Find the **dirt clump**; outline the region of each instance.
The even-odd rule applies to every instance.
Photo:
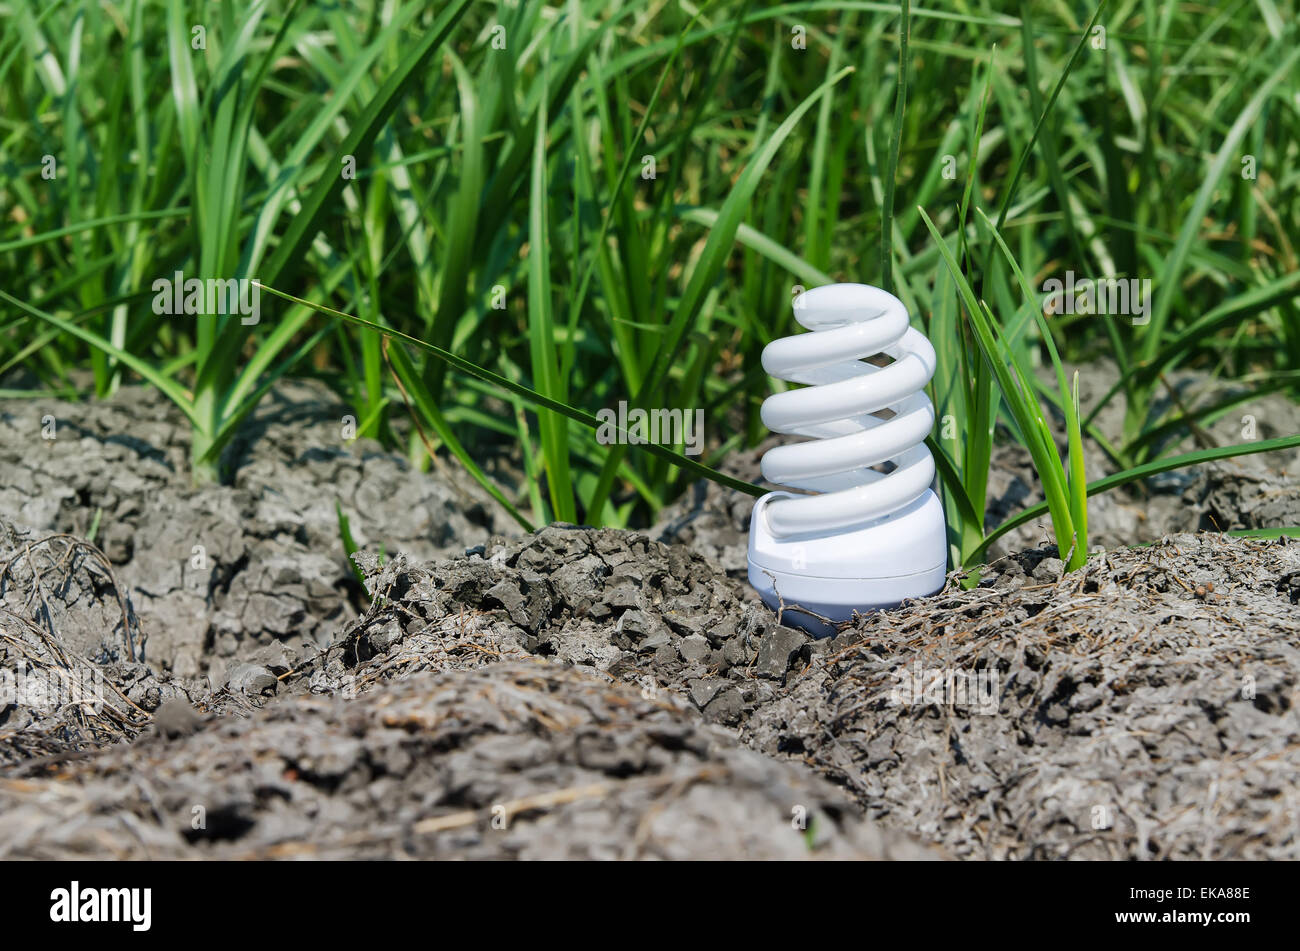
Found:
[[[504,655],[534,655],[608,672],[651,692],[672,690],[687,698],[713,720],[730,726],[776,697],[790,672],[806,663],[817,644],[802,632],[783,626],[750,592],[689,548],[652,541],[645,534],[554,525],[518,540],[495,539],[462,557],[418,565],[400,556],[380,567],[374,557],[359,555],[374,602],[367,614],[346,628],[341,640],[324,653],[312,674],[313,690],[339,690],[349,677],[367,676],[402,657],[409,663],[441,670],[478,666]]]
[[[113,856],[119,858],[395,858],[925,858],[935,854],[858,818],[850,800],[802,767],[762,757],[667,697],[651,699],[598,673],[533,660],[439,675],[423,672],[398,678],[351,698],[307,696],[281,700],[252,717],[208,722],[181,742],[154,735],[68,767],[54,780],[0,780],[0,857]]]
[[[833,639],[815,641],[783,625],[699,554],[634,533],[553,526],[521,540],[494,539],[464,556],[428,563],[360,556],[374,602],[298,668],[279,673],[255,663],[206,696],[158,697],[155,725],[134,722],[97,755],[49,762],[37,755],[0,774],[0,837],[19,855],[91,854],[119,815],[114,848],[124,855],[702,856],[835,854],[899,855],[919,839],[942,854],[965,858],[1296,858],[1294,776],[1300,765],[1300,544],[1190,534],[1096,556],[1069,575],[1051,547],[994,562],[969,589],[955,573],[942,593],[856,620]],[[823,817],[790,839],[791,810],[808,800]],[[871,824],[857,827],[852,807],[831,804],[854,800]],[[202,829],[185,825],[196,806],[209,818]],[[841,786],[838,801],[807,770]]]
[[[76,404],[46,397],[0,402],[0,514],[32,529],[88,536],[91,531],[130,595],[142,625],[153,636],[140,657],[181,678],[208,677],[217,687],[226,682],[230,666],[256,649],[276,656],[292,667],[305,651],[326,647],[342,623],[356,616],[360,593],[344,551],[336,504],[342,507],[357,545],[430,559],[484,541],[491,533],[515,530],[471,480],[416,471],[369,439],[349,439],[348,410],[319,382],[277,383],[223,453],[223,466],[236,474],[231,484],[193,487],[188,462],[189,431],[184,415],[152,388],[125,387],[109,400]]]
[[[1054,548],[1003,559],[972,591],[951,585],[940,595],[861,619],[838,639],[837,649],[792,682],[788,696],[745,721],[740,734],[755,748],[776,754],[797,744],[801,758],[855,791],[868,814],[890,827],[907,829],[963,858],[1298,858],[1297,820],[1300,797],[1293,780],[1300,768],[1300,606],[1300,543],[1236,540],[1215,535],[1179,535],[1156,544],[1094,556],[1082,570],[1064,576]]]
[[[23,530],[0,520],[0,764],[81,752],[133,737],[148,723],[150,713],[177,691],[140,661],[145,639],[131,605],[105,556],[94,546],[75,536]]]
[[[401,676],[404,670],[477,668],[511,656],[541,655],[605,670],[645,690],[676,695],[769,756],[795,758],[839,782],[883,825],[920,836],[957,856],[995,858],[1300,857],[1293,821],[1299,804],[1287,778],[1300,769],[1300,724],[1294,703],[1300,669],[1300,545],[1191,534],[1092,557],[1083,570],[1066,575],[1054,547],[1025,552],[990,565],[979,585],[965,591],[955,575],[942,593],[860,619],[832,640],[813,641],[781,625],[696,554],[624,533],[552,527],[530,538],[431,566],[390,563],[371,578],[377,604],[323,659],[313,678],[314,690]]]

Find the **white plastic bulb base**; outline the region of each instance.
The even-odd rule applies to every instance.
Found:
[[[781,623],[802,629],[818,637],[833,635],[835,628],[824,621],[841,622],[876,609],[895,606],[907,598],[927,596],[941,590],[946,576],[947,546],[945,524],[941,501],[929,488],[914,502],[884,518],[835,532],[812,533],[779,538],[768,527],[765,509],[770,500],[795,496],[785,491],[771,492],[757,500],[751,518],[748,554],[748,580],[771,610],[781,612]]]

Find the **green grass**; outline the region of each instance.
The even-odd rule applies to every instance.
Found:
[[[1087,554],[1087,496],[1212,457],[1293,447],[1295,439],[1176,454],[1196,426],[1272,392],[1295,396],[1300,378],[1300,164],[1300,59],[1295,3],[1243,0],[1216,7],[1119,0],[1104,3],[904,5],[869,2],[663,4],[585,0],[373,4],[122,2],[97,4],[0,2],[0,384],[96,398],[141,381],[167,395],[190,420],[195,480],[222,480],[221,449],[276,379],[287,374],[326,379],[352,407],[359,430],[427,467],[430,448],[482,483],[518,522],[643,525],[701,475],[751,495],[759,489],[715,472],[726,456],[765,437],[757,408],[776,386],[758,362],[765,343],[796,331],[789,304],[796,289],[842,279],[888,286],[907,304],[940,358],[931,396],[956,435],[933,435],[955,564],[977,564],[1000,534],[1046,512],[1072,567]],[[1041,313],[1042,282],[1069,270],[1083,276],[1151,279],[1151,321]],[[154,314],[152,283],[180,271],[187,277],[256,279],[263,287],[260,322]],[[602,446],[594,414],[618,404],[705,412],[706,453],[697,460],[679,446]],[[999,526],[985,524],[989,461],[998,439],[1027,446],[1047,500]],[[1189,412],[1166,397],[1169,374],[1189,368],[1242,386]],[[1083,416],[1067,367],[1112,359],[1120,380]],[[527,477],[518,485],[494,482],[488,461],[511,454]],[[1101,447],[1115,475],[1082,471],[1083,442]],[[1123,431],[1100,433],[1101,412],[1122,406]]]

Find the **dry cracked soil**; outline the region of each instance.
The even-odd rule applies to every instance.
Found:
[[[317,383],[278,385],[227,451],[230,485],[191,487],[184,419],[149,389],[126,389],[109,401],[81,405],[42,397],[0,402],[0,858],[405,857],[544,858],[1299,858],[1300,541],[1234,539],[1204,530],[1300,523],[1297,455],[1250,456],[1095,500],[1096,551],[1083,569],[1066,575],[1043,522],[1019,529],[977,580],[954,573],[941,593],[857,620],[833,639],[812,640],[767,611],[743,582],[749,499],[701,483],[645,532],[554,525],[525,536],[476,488],[453,472],[418,473],[374,443],[344,439],[343,408]],[[1027,459],[1000,449],[990,484],[993,513],[1010,512],[1038,498]],[[1262,437],[1300,430],[1298,408],[1280,400],[1250,407]],[[336,504],[348,515],[364,590],[342,550]],[[1240,442],[1235,415],[1197,435],[1200,441]],[[729,468],[755,479],[759,451],[735,454]],[[1084,403],[1105,391],[1106,379],[1091,380]]]

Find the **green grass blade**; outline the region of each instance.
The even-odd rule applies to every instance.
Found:
[[[657,399],[667,369],[673,359],[683,336],[698,314],[708,288],[713,284],[733,246],[737,231],[759,182],[782,144],[813,105],[842,79],[855,71],[848,66],[823,84],[802,102],[773,133],[746,166],[719,212],[718,224],[712,229],[668,329],[664,342],[659,346],[645,385],[628,403],[632,406],[643,406]],[[612,488],[614,478],[626,448],[619,445],[611,447],[592,498],[588,500],[589,510],[600,511]]]
[[[449,4],[435,22],[405,56],[397,69],[385,82],[375,97],[366,107],[326,166],[328,170],[317,182],[270,259],[260,272],[260,279],[269,284],[276,281],[297,263],[318,229],[327,208],[335,203],[346,181],[337,173],[345,156],[363,153],[373,144],[380,130],[389,119],[410,86],[426,67],[430,59],[446,40],[471,4],[471,0],[450,0]]]
[[[121,349],[99,335],[85,329],[72,322],[31,306],[0,289],[0,298],[32,316],[37,318],[64,332],[80,339],[99,351],[118,360],[136,372],[175,403],[196,427],[202,422],[195,411],[191,397],[178,383],[164,376],[149,363],[129,352]]]
[[[1204,450],[1156,460],[1087,484],[1087,495],[1092,496],[1158,474],[1206,462],[1277,450],[1300,448],[1300,435]],[[1043,502],[1027,508],[1010,518],[988,534],[974,553],[976,557],[982,557],[992,543],[1010,531],[1048,512],[1047,502]]]
[[[567,391],[560,377],[552,316],[552,294],[549,252],[550,237],[547,212],[548,186],[546,170],[547,118],[543,109],[536,126],[529,214],[528,310],[528,327],[534,383],[540,392],[559,402],[566,402]],[[577,521],[569,461],[567,419],[555,414],[541,414],[539,424],[547,483],[552,508],[559,519],[569,522]],[[542,81],[542,95],[545,100],[546,77]]]
[[[908,46],[910,30],[910,0],[902,0],[900,14],[898,71],[895,103],[888,161],[884,185],[884,199],[881,209],[881,238],[880,259],[881,287],[887,291],[893,291],[893,210],[899,154],[901,147],[908,83]]]
[[[266,285],[259,285],[265,290],[284,299],[306,306],[395,340],[401,341],[436,356],[458,371],[475,377],[521,397],[531,405],[563,415],[596,431],[606,425],[595,416],[575,407],[555,400],[440,348],[390,327],[385,326],[296,297]],[[766,490],[761,487],[710,468],[653,442],[635,445],[640,450],[664,459],[694,475],[755,497],[761,496]],[[626,438],[628,433],[618,430]]]

